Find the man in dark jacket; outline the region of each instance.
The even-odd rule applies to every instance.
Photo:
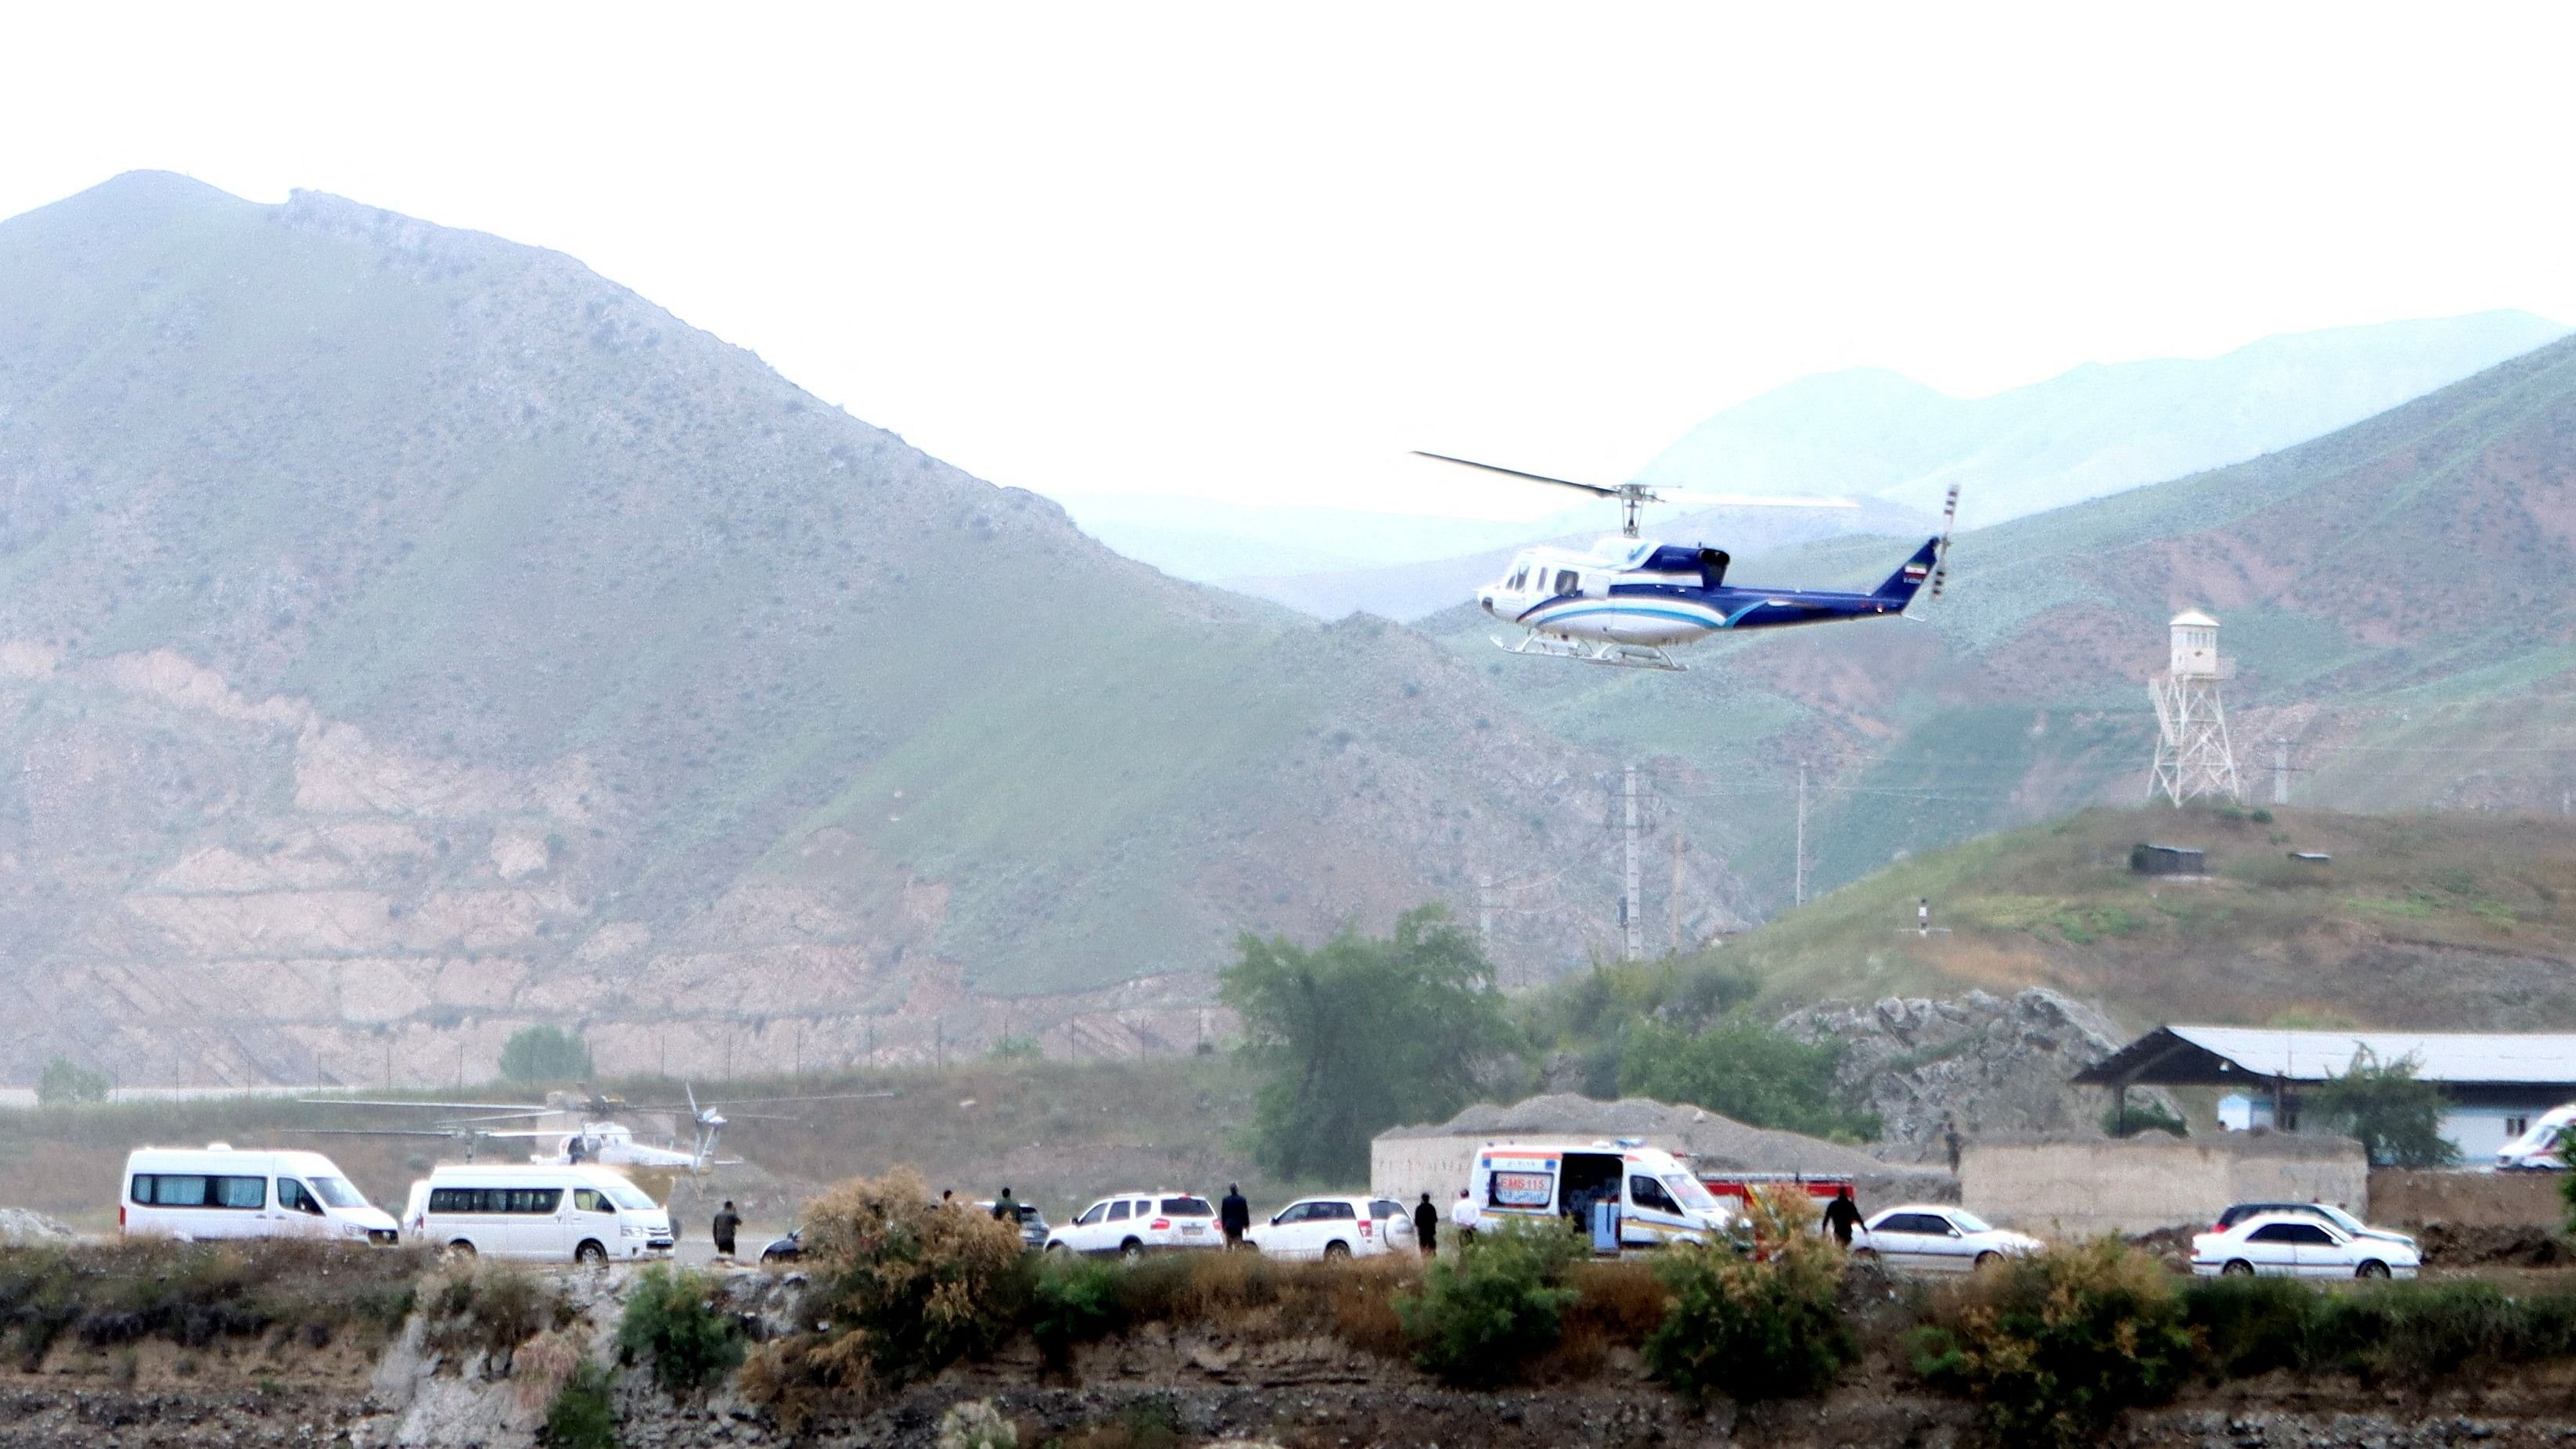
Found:
[[[1425,1258],[1436,1256],[1436,1246],[1440,1215],[1426,1190],[1413,1214],[1418,1250]]]
[[[1855,1229],[1860,1226],[1862,1219],[1858,1212],[1849,1187],[1842,1187],[1829,1203],[1823,1214],[1824,1221],[1838,1243],[1846,1249],[1850,1247]]]
[[[990,1210],[990,1215],[994,1220],[1005,1222],[1016,1231],[1020,1225],[1019,1204],[1014,1200],[1011,1189],[1007,1184],[1000,1188],[999,1196]]]
[[[1228,1191],[1220,1205],[1220,1225],[1227,1249],[1239,1248],[1250,1223],[1248,1202],[1240,1194],[1238,1185],[1229,1182]]]
[[[736,1237],[741,1221],[732,1200],[725,1200],[720,1211],[712,1221],[712,1234],[717,1255],[730,1260],[735,1255]]]

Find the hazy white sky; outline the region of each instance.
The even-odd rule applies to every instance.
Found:
[[[260,201],[306,186],[560,250],[763,357],[816,393],[992,480],[1053,492],[1179,492],[1437,511],[1477,501],[1535,512],[1560,500],[1402,458],[1416,446],[1619,478],[1706,414],[1799,374],[1881,364],[1957,392],[1989,392],[2093,360],[2214,353],[2278,331],[2515,306],[2576,322],[2576,192],[2563,184],[2576,126],[2565,106],[2576,6],[2205,6],[941,6],[14,6],[0,48],[0,215],[19,213],[135,167],[175,169]]]

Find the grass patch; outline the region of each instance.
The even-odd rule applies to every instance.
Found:
[[[131,1239],[108,1244],[0,1249],[0,1334],[21,1366],[33,1371],[57,1342],[69,1338],[95,1350],[158,1340],[196,1351],[216,1343],[268,1336],[276,1346],[320,1349],[349,1331],[370,1349],[395,1334],[415,1304],[413,1283],[427,1260],[418,1252],[287,1241],[189,1245],[160,1239]]]

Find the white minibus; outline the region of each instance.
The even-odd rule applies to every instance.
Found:
[[[417,1223],[405,1224],[430,1246],[459,1254],[554,1261],[600,1262],[668,1255],[674,1243],[668,1213],[632,1182],[614,1170],[594,1165],[500,1164],[448,1164],[433,1168]]]
[[[121,1188],[119,1219],[122,1233],[202,1240],[278,1237],[357,1241],[390,1247],[400,1241],[395,1220],[370,1204],[328,1157],[309,1151],[236,1150],[216,1142],[203,1149],[138,1148],[128,1156]]]

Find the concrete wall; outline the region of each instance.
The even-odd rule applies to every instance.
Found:
[[[2111,1232],[2135,1234],[2176,1226],[2207,1226],[2228,1203],[2247,1200],[2326,1201],[2366,1214],[2369,1200],[2369,1173],[2358,1142],[2341,1138],[2251,1136],[2243,1134],[2180,1140],[2153,1131],[2132,1139],[2072,1138],[1973,1142],[1963,1153],[1961,1180],[1964,1205],[2000,1223],[2046,1236],[2073,1238]]]
[[[2570,1214],[2560,1186],[2565,1175],[2552,1172],[2494,1173],[2408,1170],[2383,1168],[2369,1172],[2370,1207],[2375,1221],[2392,1225],[2421,1225],[2439,1222],[2462,1226],[2561,1228]]]
[[[1372,1144],[1371,1193],[1412,1206],[1426,1190],[1445,1214],[1461,1189],[1467,1186],[1474,1156],[1484,1139],[1476,1136],[1428,1136],[1378,1139]]]

